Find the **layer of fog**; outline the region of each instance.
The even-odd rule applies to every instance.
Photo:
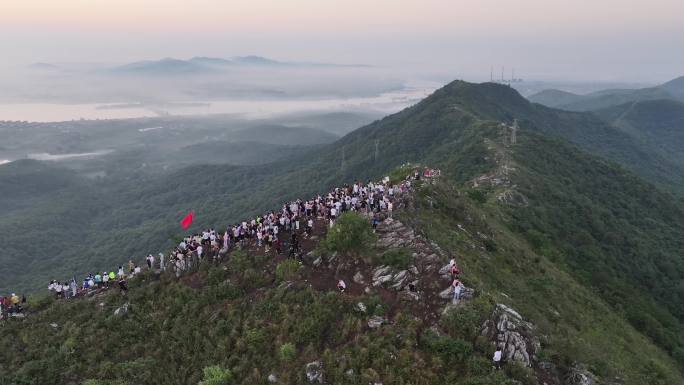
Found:
[[[164,60],[159,60],[141,68],[129,69],[125,66],[69,64],[49,64],[33,65],[22,68],[4,69],[0,77],[0,86],[3,90],[0,103],[159,103],[215,100],[278,98],[334,98],[371,96],[402,88],[404,81],[385,68],[361,67],[258,65],[246,65],[215,70],[203,67],[182,70]]]

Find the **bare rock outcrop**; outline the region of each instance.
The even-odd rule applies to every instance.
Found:
[[[314,362],[307,363],[305,367],[305,371],[307,379],[311,384],[325,384],[324,377],[324,372],[322,364],[320,361],[312,361]]]
[[[565,378],[565,383],[568,385],[593,385],[597,383],[595,375],[588,371],[582,364],[577,364],[572,367],[568,373]]]
[[[481,334],[487,337],[493,344],[502,349],[504,361],[511,362],[515,361],[527,367],[532,367],[537,360],[536,356],[540,350],[541,346],[539,339],[536,334],[534,325],[524,320],[521,315],[514,310],[502,304],[497,304],[490,316],[483,324]]]

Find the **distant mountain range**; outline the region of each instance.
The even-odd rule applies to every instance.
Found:
[[[254,55],[236,56],[228,59],[224,58],[197,56],[186,60],[169,57],[160,59],[138,61],[115,66],[90,66],[110,73],[123,74],[165,75],[184,74],[195,74],[219,72],[231,69],[252,67],[273,68],[286,68],[309,67],[324,68],[328,67],[335,68],[363,68],[372,66],[361,64],[344,64],[309,62],[281,61]],[[30,70],[49,71],[67,69],[69,65],[58,65],[50,63],[38,62],[27,66]]]
[[[583,95],[573,93],[556,89],[545,90],[530,96],[528,99],[533,102],[537,103],[550,107],[573,111],[592,111],[619,105],[626,103],[650,100],[667,99],[684,101],[684,76],[683,76],[660,85],[653,87],[638,89],[612,89],[599,91]]]

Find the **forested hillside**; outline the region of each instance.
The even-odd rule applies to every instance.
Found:
[[[637,140],[652,153],[660,154],[674,163],[680,165],[684,163],[684,103],[672,100],[652,100],[625,104],[601,110],[595,112],[598,116]]]
[[[75,384],[122,384],[147,383],[192,384],[219,379],[227,384],[280,383],[375,383],[455,384],[565,384],[583,376],[603,383],[642,384],[684,384],[677,364],[665,352],[627,323],[618,304],[598,295],[577,271],[564,263],[563,242],[539,243],[544,236],[524,227],[524,217],[545,202],[527,190],[527,179],[538,175],[524,156],[532,147],[560,163],[570,162],[569,176],[588,164],[602,173],[614,167],[559,143],[522,130],[516,144],[509,144],[508,133],[496,122],[474,121],[444,143],[452,152],[442,159],[442,176],[433,183],[417,184],[391,219],[380,225],[373,241],[354,244],[353,252],[325,234],[327,225],[318,226],[314,234],[325,242],[306,243],[302,265],[256,248],[232,252],[219,265],[206,264],[178,280],[171,274],[147,273],[131,281],[130,293],[122,296],[116,288],[87,298],[55,301],[37,296],[30,301],[28,318],[8,320],[6,332],[2,341],[2,377],[6,383]],[[441,273],[451,256],[458,260],[468,295],[455,307],[440,293],[451,283]],[[531,356],[508,360],[501,371],[491,368],[492,343],[500,336],[517,339],[509,343]],[[517,327],[490,335],[485,326],[503,319]],[[394,282],[403,271],[416,281],[417,293]],[[365,229],[340,223],[338,234],[371,231],[367,221]],[[337,293],[334,285],[340,277],[350,285],[346,294]],[[576,190],[580,197],[593,189],[580,184]],[[390,173],[397,182],[410,168]],[[383,284],[380,276],[390,271],[390,280]],[[105,328],[110,337],[104,342],[99,337]],[[549,245],[559,245],[553,254]]]
[[[640,177],[672,176],[663,185],[682,177],[674,166],[640,145],[629,135],[591,115],[558,111],[529,103],[508,86],[453,82],[413,107],[356,130],[333,144],[263,166],[194,166],[158,178],[91,181],[89,187],[58,194],[59,200],[41,199],[3,219],[0,228],[3,244],[10,244],[1,276],[9,287],[38,287],[55,275],[62,278],[92,270],[108,270],[126,260],[169,249],[178,235],[177,222],[188,209],[195,209],[196,223],[190,232],[211,226],[220,229],[238,220],[279,206],[288,199],[309,197],[345,183],[381,177],[405,162],[420,162],[441,168],[444,175],[441,182],[419,191],[413,211],[401,219],[448,253],[462,258],[465,284],[475,289],[477,301],[507,303],[522,312],[547,336],[543,355],[567,375],[578,360],[607,382],[631,384],[683,384],[680,372],[684,362],[684,344],[682,299],[684,207],[680,199]],[[181,362],[169,357],[167,351],[186,351],[203,339],[224,335],[216,345],[204,346],[209,356],[189,356],[196,363],[179,377],[194,382],[219,351],[236,348],[220,365],[235,369],[239,383],[263,382],[276,357],[275,347],[294,339],[298,357],[292,367],[280,361],[278,369],[296,377],[305,363],[323,354],[331,366],[341,348],[350,356],[367,357],[375,342],[416,364],[395,383],[437,383],[432,371],[464,383],[496,383],[469,365],[470,351],[486,356],[491,352],[477,345],[475,329],[453,331],[452,337],[467,341],[469,347],[433,345],[434,351],[418,352],[387,336],[405,333],[407,328],[363,337],[346,316],[345,306],[316,291],[306,303],[333,310],[318,321],[328,325],[310,340],[294,338],[289,330],[249,334],[280,298],[286,301],[272,324],[304,322],[284,315],[297,312],[297,300],[288,305],[287,295],[275,289],[275,278],[250,282],[238,281],[238,291],[219,295],[208,281],[193,289],[179,283],[142,284],[132,300],[139,304],[132,315],[142,326],[124,326],[108,313],[95,313],[96,303],[56,304],[26,324],[34,329],[54,318],[69,328],[54,335],[42,334],[59,353],[51,368],[67,363],[75,378],[126,378],[119,374],[126,364],[126,373],[146,372],[160,362]],[[135,338],[149,326],[154,343],[138,342],[135,347],[136,356],[152,356],[147,362],[123,354],[89,370],[70,361],[81,362],[69,351],[88,351],[88,357],[102,357],[85,342],[107,326],[131,331],[127,338]],[[167,341],[165,336],[187,333],[163,321],[170,314],[182,314],[196,325],[211,325],[193,338]],[[355,373],[376,372],[367,378],[386,378],[394,366],[379,356],[354,365]],[[250,346],[271,347],[258,371],[247,370],[259,349],[247,354]],[[79,335],[81,321],[68,325],[70,313],[97,320]],[[473,310],[471,321],[479,324],[490,310]],[[258,302],[248,304],[241,294],[259,290]],[[398,310],[390,315],[399,329],[407,325]],[[105,306],[121,306],[121,297],[106,297]],[[164,305],[155,305],[150,296],[160,291]],[[275,267],[255,264],[269,278]],[[314,279],[316,272],[305,267],[305,279]],[[344,337],[331,337],[332,330],[346,330]],[[175,370],[172,366],[160,366],[153,373]],[[236,322],[236,309],[243,309],[245,315]],[[240,266],[229,267],[230,274],[240,274]],[[512,132],[514,118],[519,124],[514,138]],[[18,361],[13,366],[34,373]],[[66,338],[72,338],[70,347],[62,348]],[[228,323],[215,329],[218,318]],[[17,333],[29,333],[19,323]],[[25,353],[39,341],[28,342]],[[470,373],[463,379],[456,373]]]

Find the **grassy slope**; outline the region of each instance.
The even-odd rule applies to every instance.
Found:
[[[118,215],[97,217],[98,227],[114,229],[105,243],[93,243],[89,257],[121,261],[121,239],[126,240],[124,252],[143,245],[162,243],[164,223],[183,211],[184,202],[197,202],[199,211],[218,221],[245,214],[303,192],[312,193],[321,187],[382,174],[395,165],[408,161],[423,160],[440,166],[459,184],[492,167],[482,135],[496,135],[498,128],[477,118],[489,116],[506,120],[524,114],[531,126],[522,125],[519,145],[513,148],[513,156],[521,171],[514,181],[531,202],[529,207],[508,210],[499,221],[515,232],[511,245],[522,236],[535,247],[536,254],[547,256],[558,268],[593,290],[621,316],[626,318],[678,358],[682,335],[681,328],[675,316],[681,316],[678,279],[683,275],[678,253],[682,226],[681,203],[612,164],[587,155],[560,142],[547,139],[533,132],[560,128],[544,120],[531,120],[540,114],[525,101],[514,98],[503,87],[492,85],[477,86],[456,82],[436,92],[435,96],[411,108],[356,131],[319,153],[316,162],[306,157],[270,167],[208,167],[188,169],[161,183],[146,184],[135,190],[120,189],[121,200],[134,203],[117,209]],[[566,316],[560,308],[561,317],[556,322],[568,323],[584,314],[580,306]],[[530,285],[540,292],[556,284],[535,276]],[[612,373],[611,360],[589,359],[604,374]],[[616,330],[596,328],[614,336],[609,339],[629,341],[629,336],[615,337]],[[577,326],[590,331],[594,317]],[[375,139],[380,143],[378,160],[374,158]],[[116,255],[99,254],[98,249],[118,251]],[[497,278],[492,276],[481,285],[491,285]],[[522,259],[516,269],[530,268]],[[139,224],[137,218],[151,216],[153,218]],[[669,367],[667,360],[658,360],[660,366]],[[637,376],[641,366],[634,366],[633,376]],[[536,312],[531,301],[527,312]],[[600,344],[593,351],[610,348]],[[340,162],[344,151],[345,163]]]
[[[524,372],[491,373],[487,361],[491,352],[476,336],[482,317],[495,301],[511,305],[536,324],[543,339],[542,359],[554,361],[563,371],[579,360],[607,381],[619,377],[622,384],[684,384],[675,364],[665,353],[631,327],[621,315],[565,270],[564,265],[536,249],[511,221],[510,209],[495,202],[499,189],[483,189],[484,201],[463,183],[497,165],[483,141],[483,135],[496,142],[500,127],[494,123],[478,122],[462,130],[460,148],[447,141],[434,153],[443,160],[444,181],[420,189],[413,210],[399,213],[400,218],[459,259],[467,285],[477,288],[479,299],[441,323],[448,332],[439,345],[424,335],[426,328],[405,309],[393,315],[393,324],[375,331],[364,328],[365,317],[352,309],[359,299],[369,306],[390,306],[378,297],[343,298],[334,293],[307,288],[302,279],[310,279],[308,268],[303,271],[299,284],[289,288],[274,278],[273,265],[263,258],[246,259],[234,256],[227,270],[206,268],[198,277],[180,282],[165,276],[161,281],[135,282],[128,298],[112,293],[95,299],[47,305],[47,309],[22,323],[10,323],[5,334],[18,338],[3,338],[0,348],[6,383],[33,383],[48,384],[77,383],[86,378],[140,383],[195,384],[200,380],[202,367],[216,364],[231,369],[238,384],[266,383],[267,374],[275,372],[283,383],[306,383],[302,369],[307,362],[322,359],[328,381],[344,384],[375,382],[415,384],[507,384],[510,378],[525,379]],[[113,310],[127,301],[132,305],[126,316],[113,316]],[[295,345],[294,357],[284,357],[279,351],[285,342]],[[528,171],[523,164],[516,163],[521,176]],[[437,154],[451,149],[449,159]],[[48,325],[54,321],[59,325],[56,331]],[[353,377],[344,373],[353,368]]]
[[[631,383],[681,383],[676,364],[650,341],[664,348],[681,361],[680,351],[682,338],[679,284],[675,278],[683,268],[678,256],[682,246],[679,235],[684,229],[681,212],[683,207],[676,199],[642,182],[624,170],[532,132],[523,131],[519,137],[519,144],[507,150],[514,169],[511,183],[530,200],[527,207],[506,207],[497,202],[497,195],[507,188],[482,188],[478,190],[487,198],[483,203],[465,197],[469,195],[446,184],[423,194],[423,204],[414,219],[427,235],[462,258],[469,282],[519,309],[534,320],[549,335],[547,355],[567,364],[574,359],[588,363],[605,378],[620,377]],[[492,244],[483,249],[456,227],[461,223],[472,234],[478,231],[491,239]],[[459,172],[467,162],[459,162],[459,168],[445,165],[454,180],[460,183],[466,180]],[[489,130],[490,143],[500,142],[497,127]],[[476,158],[482,149],[472,145],[474,156],[459,154],[460,160]],[[633,326],[650,337],[649,342]]]
[[[541,334],[545,336],[541,358],[551,360],[564,370],[578,362],[586,363],[590,370],[607,380],[620,378],[624,384],[649,384],[684,383],[675,363],[660,349],[631,326],[612,308],[600,299],[595,292],[585,287],[563,269],[543,255],[538,253],[521,237],[511,232],[507,223],[507,216],[495,202],[489,201],[483,205],[466,197],[466,193],[458,197],[448,185],[440,185],[422,195],[421,207],[413,218],[414,223],[424,230],[424,234],[458,256],[466,273],[465,284],[476,287],[488,295],[515,308],[537,325]],[[457,228],[460,223],[470,232],[479,231],[491,237],[496,250],[483,250],[479,247],[472,248],[472,239]]]

